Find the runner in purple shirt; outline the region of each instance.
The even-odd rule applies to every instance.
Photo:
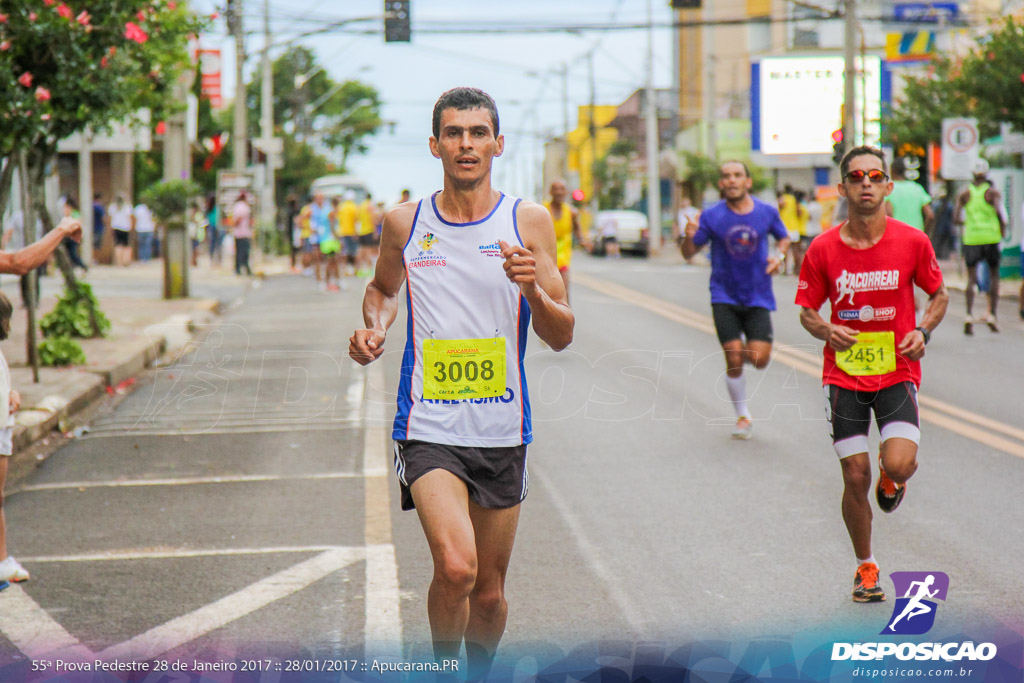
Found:
[[[683,256],[690,259],[711,242],[711,268],[710,286],[713,316],[718,337],[724,352],[727,369],[726,384],[738,419],[731,436],[740,439],[750,439],[752,429],[751,415],[747,405],[746,383],[742,373],[744,361],[759,369],[765,368],[770,360],[773,336],[770,312],[776,308],[771,279],[789,247],[788,233],[776,208],[750,196],[752,181],[746,165],[738,161],[728,161],[720,167],[719,188],[724,199],[701,213],[698,224],[692,218],[685,228],[681,247]],[[768,235],[776,239],[780,258],[769,256]]]

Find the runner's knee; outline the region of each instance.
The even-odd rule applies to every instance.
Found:
[[[507,607],[504,591],[502,586],[493,582],[490,586],[476,586],[470,596],[473,612],[485,618],[495,617],[505,611]]]
[[[843,461],[843,467],[842,471],[845,488],[850,491],[859,495],[862,494],[866,496],[872,482],[870,466],[860,466]]]
[[[476,582],[477,574],[477,565],[475,557],[467,556],[456,552],[446,553],[435,561],[435,579],[444,585],[447,590],[466,595],[470,594]]]

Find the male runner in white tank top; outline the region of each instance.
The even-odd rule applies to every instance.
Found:
[[[380,257],[363,301],[364,329],[356,330],[350,341],[349,355],[363,366],[382,356],[386,333],[397,316],[399,290],[407,280],[408,330],[394,430],[396,469],[400,479],[403,509],[416,508],[432,554],[434,570],[427,601],[435,658],[456,659],[464,639],[471,678],[485,677],[504,630],[508,611],[503,588],[519,517],[519,505],[527,493],[526,446],[532,439],[528,394],[522,364],[530,316],[537,335],[557,352],[572,341],[574,320],[556,264],[556,239],[550,214],[543,206],[509,197],[491,187],[491,161],[504,151],[495,104],[488,95],[476,89],[458,88],[445,92],[434,106],[430,151],[444,166],[444,190],[426,199],[394,206],[384,217]]]

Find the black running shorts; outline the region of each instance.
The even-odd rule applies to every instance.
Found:
[[[130,231],[127,231],[118,229],[114,229],[115,246],[130,246]]]
[[[912,382],[906,381],[875,391],[856,391],[833,385],[824,385],[827,402],[826,414],[831,427],[831,434],[837,455],[841,458],[869,451],[868,439],[872,410],[882,441],[895,437],[904,438],[919,444],[920,439],[919,418],[916,387]]]
[[[744,336],[747,341],[762,341],[772,344],[773,338],[773,331],[770,313],[768,309],[761,307],[755,307],[718,303],[712,303],[713,319],[720,343],[737,340]]]
[[[1000,244],[985,244],[983,245],[964,245],[962,249],[964,260],[967,267],[972,268],[982,261],[986,261],[993,272],[997,272],[1000,266],[1001,256]]]
[[[489,509],[502,509],[514,507],[524,500],[528,491],[528,477],[526,467],[526,445],[490,448],[446,445],[414,440],[406,441],[395,441],[395,467],[400,481],[402,510],[411,510],[415,507],[410,488],[417,479],[435,469],[443,469],[453,474],[466,484],[470,499],[481,507]]]

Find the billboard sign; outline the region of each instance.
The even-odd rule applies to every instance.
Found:
[[[845,61],[842,56],[810,56],[806,57],[766,57],[760,61],[754,102],[759,128],[757,138],[762,153],[768,155],[816,154],[831,154],[833,150],[832,132],[840,128],[844,101]],[[855,84],[857,103],[857,144],[880,145],[881,81],[881,58],[869,55],[863,61],[857,57],[858,77]],[[867,119],[866,136],[861,122]]]
[[[201,95],[210,101],[212,108],[219,111],[223,106],[221,83],[222,62],[220,49],[202,49],[198,51]]]

